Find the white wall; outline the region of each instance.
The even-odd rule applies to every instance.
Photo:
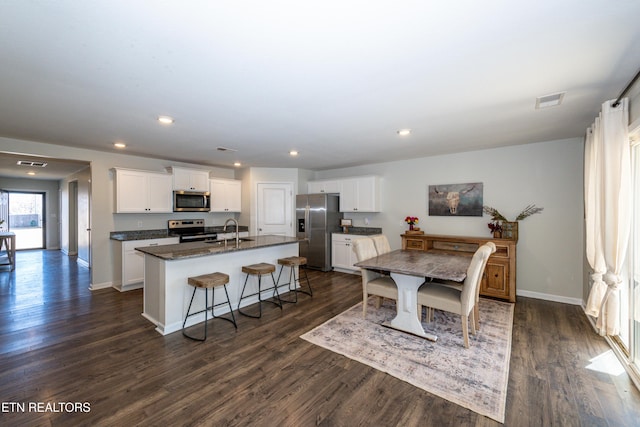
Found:
[[[640,84],[636,84],[630,91],[628,95],[629,101],[629,123],[633,123],[638,120],[640,120]]]
[[[523,208],[532,203],[544,208],[543,212],[520,222],[517,263],[517,294],[553,299],[577,304],[582,301],[583,241],[583,140],[579,138],[557,141],[376,164],[358,167],[317,172],[316,179],[376,174],[382,177],[382,212],[373,214],[348,214],[357,226],[364,226],[367,219],[370,226],[381,227],[395,249],[400,248],[401,242],[400,235],[407,227],[403,220],[408,215],[420,217],[419,225],[427,234],[489,236],[488,217],[429,217],[427,202],[428,185],[479,182],[484,183],[484,204],[495,208],[512,220]]]

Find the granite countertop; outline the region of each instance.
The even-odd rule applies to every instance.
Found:
[[[142,240],[151,239],[166,238],[173,237],[168,235],[167,229],[158,229],[156,230],[145,230],[123,231],[115,231],[110,233],[110,239],[120,241]]]
[[[167,229],[156,229],[152,230],[142,230],[120,231],[115,231],[110,233],[110,240],[127,241],[140,240],[164,238],[174,237],[176,236],[169,235]],[[205,228],[205,232],[212,233],[224,233],[224,226],[209,226]],[[239,226],[237,231],[242,232],[248,231],[248,226]],[[228,226],[226,232],[230,233],[235,231],[235,226]]]
[[[348,233],[345,233],[341,226],[332,232],[334,234],[342,234],[365,235],[377,235],[382,234],[382,228],[370,227],[348,227]]]
[[[232,252],[256,249],[266,247],[295,243],[305,240],[300,238],[274,235],[266,235],[264,236],[250,236],[246,238],[241,238],[239,247],[236,249],[234,238],[226,241],[209,242],[194,242],[147,247],[135,248],[139,251],[165,260],[174,260],[215,255]]]

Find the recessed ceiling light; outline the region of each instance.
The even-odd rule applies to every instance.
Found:
[[[113,144],[115,148],[117,148],[121,149],[126,148],[126,144],[121,142],[117,142]]]
[[[407,136],[411,134],[411,129],[401,129],[397,131],[397,134],[400,136]]]
[[[291,150],[289,153],[290,156],[297,156],[299,154],[298,151],[294,150]]]
[[[174,122],[174,120],[172,117],[168,116],[160,116],[159,115],[158,120],[161,124],[166,124],[166,125],[175,123]]]
[[[234,166],[236,167],[240,167],[241,165],[241,163],[239,162],[234,162]]]
[[[564,96],[566,92],[560,92],[556,93],[547,95],[536,98],[536,104],[534,108],[539,109],[556,106],[560,105],[563,100]]]
[[[35,172],[31,171],[27,172],[27,174],[31,176],[35,176],[36,174]]]

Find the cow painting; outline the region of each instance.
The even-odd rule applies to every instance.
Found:
[[[483,183],[468,183],[466,184],[457,184],[437,185],[429,186],[429,192],[428,196],[429,202],[429,216],[482,216],[483,196]]]

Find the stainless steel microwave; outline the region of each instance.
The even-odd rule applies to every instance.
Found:
[[[210,212],[210,192],[178,191],[173,191],[173,212]]]

